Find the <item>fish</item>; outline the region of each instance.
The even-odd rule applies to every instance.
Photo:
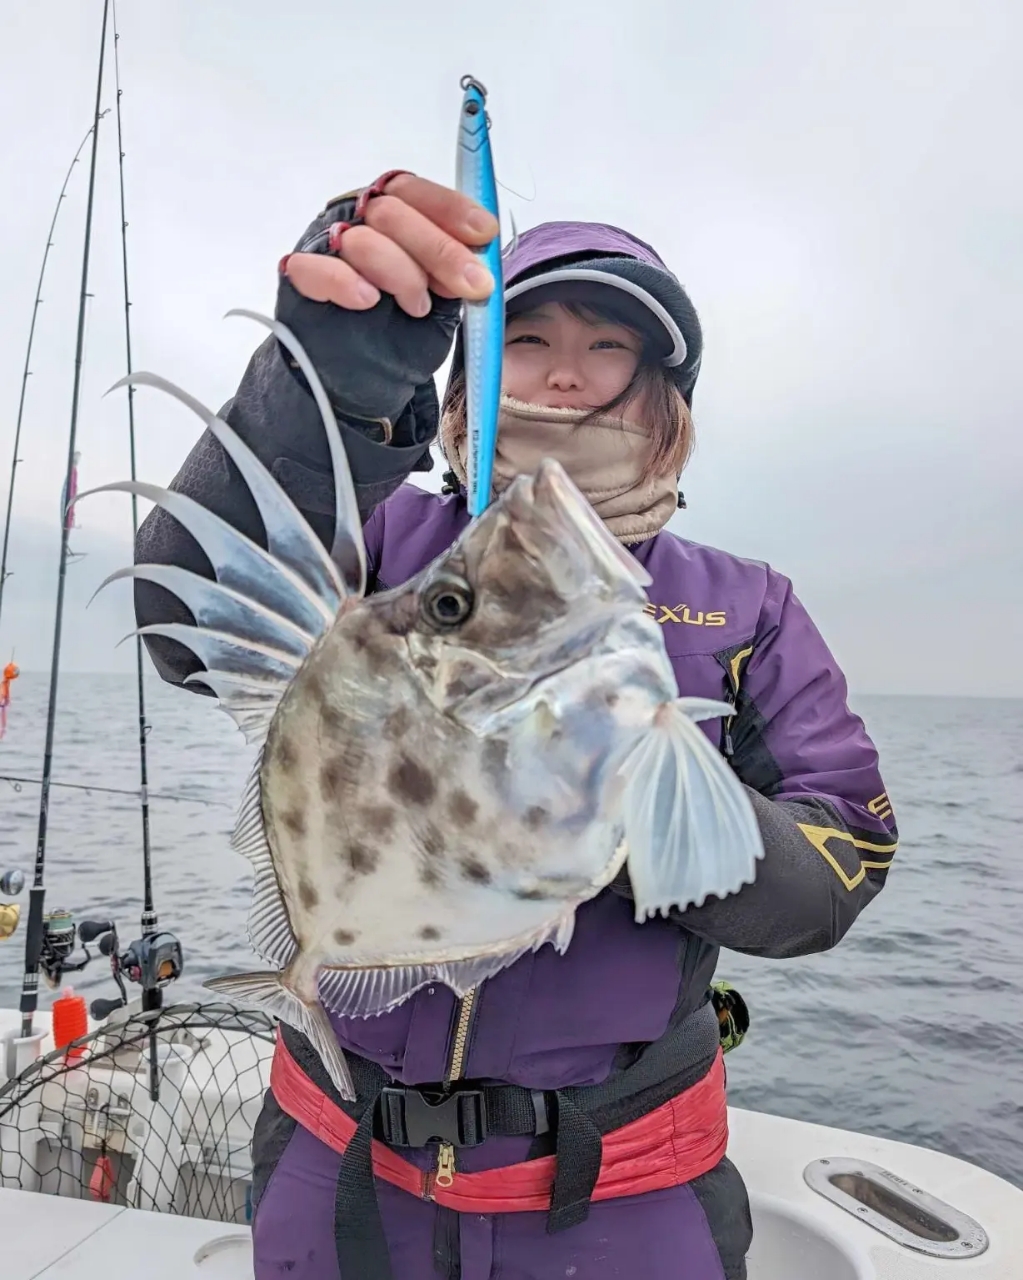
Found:
[[[486,246],[475,251],[494,279],[494,288],[487,300],[464,302],[462,324],[464,356],[467,433],[467,482],[469,511],[473,517],[480,515],[490,503],[499,414],[505,315],[502,251],[499,234]],[[468,74],[460,80],[463,96],[460,112],[456,156],[456,188],[491,213],[499,223],[500,215],[485,86]]]
[[[393,1011],[426,985],[445,984],[459,996],[547,943],[563,954],[571,942],[576,910],[628,869],[637,921],[735,891],[753,878],[764,847],[746,791],[698,721],[731,713],[729,703],[679,695],[660,627],[645,609],[650,575],[609,533],[557,460],[545,459],[534,474],[519,475],[452,545],[403,586],[367,594],[366,550],[345,450],[326,393],[306,352],[287,326],[249,311],[234,311],[269,327],[302,370],[319,408],[335,481],[335,523],[330,553],[285,492],[230,426],[186,392],[156,375],[137,370],[118,383],[162,389],[196,412],[230,457],[256,502],[266,535],[260,546],[185,494],[140,481],[118,481],[89,492],[122,491],[151,500],[179,521],[201,545],[213,569],[212,580],[175,565],[139,563],[113,572],[97,590],[123,577],[157,582],[187,606],[195,623],[151,622],[131,634],[171,638],[190,648],[207,668],[187,678],[208,687],[258,752],[240,805],[231,845],[250,860],[255,879],[247,929],[252,948],[270,968],[210,979],[205,987],[236,1002],[260,1008],[309,1037],[342,1098],[354,1099],[351,1074],[329,1016],[365,1018]]]

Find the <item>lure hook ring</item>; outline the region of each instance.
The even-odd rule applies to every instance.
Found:
[[[476,88],[485,99],[487,95],[487,91],[484,85],[471,75],[467,74],[460,79],[460,86],[463,91],[467,91],[470,87]]]

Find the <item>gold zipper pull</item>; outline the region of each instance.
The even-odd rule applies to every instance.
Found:
[[[455,1170],[455,1153],[452,1145],[442,1142],[439,1148],[435,1186],[446,1189],[453,1185]]]

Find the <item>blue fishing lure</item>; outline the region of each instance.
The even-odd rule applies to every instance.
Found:
[[[495,288],[487,301],[465,302],[463,310],[463,342],[466,389],[468,505],[471,517],[479,516],[490,503],[499,414],[504,333],[504,295],[500,233],[484,248],[475,251],[494,278]],[[458,134],[456,188],[499,218],[497,186],[489,135],[490,123],[485,107],[486,88],[468,74],[459,81],[463,92]]]

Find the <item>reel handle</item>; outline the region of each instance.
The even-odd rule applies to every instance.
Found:
[[[124,1001],[120,999],[111,999],[97,998],[90,1003],[90,1012],[93,1018],[98,1021],[103,1021],[113,1012],[124,1005]]]
[[[112,921],[83,920],[79,925],[78,929],[80,941],[84,944],[92,942],[100,935],[113,931],[115,927]]]

